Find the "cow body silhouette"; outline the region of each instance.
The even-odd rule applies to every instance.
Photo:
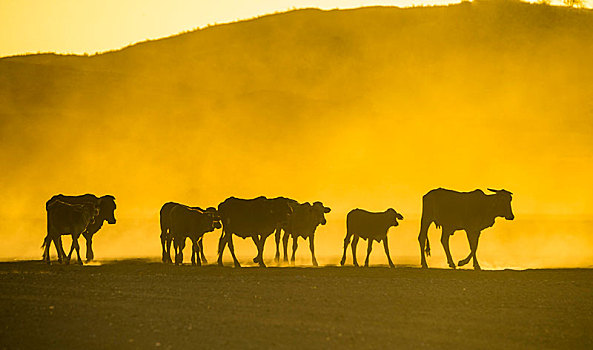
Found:
[[[162,259],[163,263],[172,263],[170,253],[170,249],[173,238],[171,234],[171,211],[174,207],[179,206],[191,209],[195,209],[204,212],[209,213],[215,217],[218,217],[216,208],[210,207],[206,209],[203,209],[199,207],[193,207],[178,203],[172,202],[167,202],[161,207],[160,214],[160,222],[161,232],[160,236],[162,248]],[[198,258],[206,265],[207,261],[204,255],[202,239],[200,238],[198,242],[198,248],[200,255]]]
[[[99,210],[93,203],[73,204],[66,203],[59,200],[54,200],[46,206],[47,214],[48,230],[42,246],[44,249],[43,260],[50,264],[50,258],[49,249],[53,240],[58,254],[58,261],[62,262],[65,257],[67,263],[69,263],[73,250],[76,249],[78,259],[78,263],[82,265],[79,248],[78,241],[79,236],[96,220]],[[68,256],[66,257],[58,241],[62,235],[69,235],[72,237],[72,245]]]
[[[192,255],[191,259],[192,265],[201,265],[199,245],[202,245],[202,238],[205,233],[214,231],[217,228],[222,228],[216,213],[209,212],[180,205],[176,205],[171,208],[170,213],[170,234],[173,239],[175,254],[175,264],[183,264],[183,250],[185,246],[186,237],[192,241]]]
[[[58,200],[65,203],[72,204],[92,204],[100,211],[93,222],[89,224],[85,231],[81,234],[85,237],[86,243],[86,260],[90,261],[94,259],[94,253],[92,249],[92,240],[95,233],[97,233],[102,226],[104,221],[106,221],[110,224],[115,224],[116,222],[114,212],[116,208],[115,197],[111,195],[105,195],[101,197],[98,197],[92,194],[88,194],[75,196],[69,196],[60,194],[54,196],[46,202],[46,209],[54,201]],[[57,242],[62,253],[63,253],[61,238],[57,238]]]
[[[369,259],[372,248],[373,241],[383,242],[385,251],[390,267],[395,267],[390,257],[387,234],[390,227],[399,225],[398,220],[403,220],[403,216],[391,208],[383,212],[371,212],[361,209],[355,209],[350,211],[347,215],[347,232],[344,241],[344,247],[343,256],[340,263],[343,266],[346,260],[347,247],[350,241],[353,236],[351,245],[354,265],[358,266],[356,251],[357,245],[359,238],[368,240],[367,254],[365,262],[365,266],[369,266]]]
[[[288,241],[291,236],[293,240],[291,262],[294,263],[295,259],[295,255],[298,245],[297,238],[309,239],[309,243],[312,259],[312,264],[317,267],[318,265],[315,255],[314,242],[314,236],[318,226],[326,224],[325,214],[331,211],[330,207],[325,207],[322,202],[317,201],[312,205],[308,202],[300,204],[291,202],[289,204],[293,212],[286,224],[281,227],[285,230],[283,238],[284,262],[288,261]],[[277,241],[277,248],[276,259],[278,259],[278,239],[280,235],[280,229],[278,229],[276,235]]]
[[[459,262],[459,266],[465,265],[473,258],[474,269],[480,269],[476,254],[480,234],[483,229],[493,226],[496,217],[503,217],[508,220],[513,220],[514,216],[511,207],[512,193],[505,190],[490,190],[495,193],[487,196],[482,190],[476,190],[469,192],[461,192],[440,188],[429,191],[423,198],[421,224],[418,238],[420,246],[421,260],[421,267],[427,268],[425,253],[430,256],[430,246],[427,233],[430,225],[434,222],[437,228],[442,227],[441,243],[446,254],[448,263],[451,268],[456,268],[449,248],[449,238],[457,230],[465,230],[471,251],[467,257]]]
[[[236,267],[241,267],[235,255],[232,237],[233,234],[243,238],[249,237],[253,239],[258,251],[257,257],[252,259],[262,267],[266,267],[263,260],[263,252],[265,241],[269,235],[273,233],[287,222],[292,211],[286,198],[278,198],[270,199],[262,196],[252,199],[242,199],[231,197],[218,205],[218,212],[221,218],[223,230],[219,241],[218,256],[218,265],[223,266],[222,259],[225,247],[228,245],[230,251]]]

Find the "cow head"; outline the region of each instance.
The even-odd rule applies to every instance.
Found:
[[[404,220],[403,215],[397,212],[392,208],[390,208],[386,211],[391,214],[393,218],[393,226],[398,226],[399,224],[398,219],[400,220]]]
[[[98,203],[99,211],[99,220],[106,220],[110,224],[115,224],[116,220],[114,214],[116,207],[115,201],[115,197],[110,195],[105,195],[99,199]]]
[[[313,216],[313,219],[318,223],[322,225],[326,224],[325,214],[331,212],[331,210],[329,207],[325,207],[322,202],[317,201],[315,202],[314,202],[311,208],[311,212]]]
[[[203,212],[209,216],[212,221],[212,230],[216,229],[220,229],[222,227],[221,222],[220,223],[221,218],[216,208],[212,207],[206,208]]]
[[[496,195],[492,196],[494,199],[493,208],[494,206],[495,215],[503,217],[508,220],[514,220],[514,215],[512,211],[511,203],[512,199],[512,193],[504,189],[500,190],[490,189],[487,190],[494,192]]]

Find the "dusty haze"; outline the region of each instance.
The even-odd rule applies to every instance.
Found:
[[[593,264],[593,239],[590,232],[593,219],[593,89],[593,12],[495,0],[441,7],[402,9],[377,8],[337,11],[302,10],[209,28],[92,57],[39,55],[0,59],[1,180],[0,231],[3,241],[0,259],[41,258],[40,246],[45,233],[45,201],[55,194],[112,194],[117,198],[117,225],[105,225],[93,240],[97,259],[160,255],[158,210],[168,200],[202,206],[215,206],[227,197],[286,196],[301,201],[321,201],[332,208],[327,226],[317,229],[317,257],[322,264],[338,264],[348,211],[356,207],[379,211],[391,206],[406,217],[400,226],[390,231],[390,243],[396,264],[419,264],[417,241],[422,194],[437,186],[460,190],[504,188],[514,192],[515,222],[500,220],[482,235],[478,254],[484,268],[589,267]],[[434,250],[429,266],[446,266],[435,226],[428,232]],[[451,239],[454,259],[464,258],[469,250],[462,231]],[[252,241],[237,240],[237,252],[244,263],[256,254]],[[213,260],[220,231],[206,235],[206,255]],[[299,244],[298,263],[310,264],[307,244]],[[382,247],[376,244],[371,263],[386,264]],[[273,257],[273,244],[269,239],[265,257]]]

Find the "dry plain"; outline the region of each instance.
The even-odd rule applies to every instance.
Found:
[[[176,349],[183,348],[501,348],[509,349],[546,348],[593,348],[593,270],[581,269],[477,271],[467,270],[422,269],[402,266],[392,269],[381,267],[362,268],[329,266],[318,268],[281,267],[257,268],[170,266],[150,260],[106,261],[97,266],[47,265],[34,261],[0,262],[1,317],[0,348],[8,349],[31,348],[69,349],[148,348]]]

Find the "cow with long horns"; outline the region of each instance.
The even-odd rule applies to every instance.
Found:
[[[420,246],[422,268],[427,268],[425,253],[430,256],[430,246],[428,238],[428,228],[434,222],[437,228],[442,228],[441,242],[447,257],[447,262],[452,269],[456,267],[449,249],[449,238],[456,230],[465,230],[471,251],[466,258],[458,262],[459,267],[465,265],[473,258],[473,265],[476,270],[480,269],[476,254],[479,238],[481,231],[494,225],[496,217],[503,217],[508,220],[514,220],[514,215],[511,208],[512,194],[510,191],[487,189],[495,194],[486,195],[482,190],[476,190],[469,192],[461,192],[440,188],[429,191],[423,197],[421,223],[420,232],[418,238]]]

